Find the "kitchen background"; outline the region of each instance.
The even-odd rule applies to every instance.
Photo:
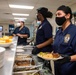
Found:
[[[4,27],[3,28],[2,34],[3,32],[4,36],[5,34],[9,34],[10,31],[10,35],[14,29],[15,25],[16,27],[17,19],[14,18],[28,18],[25,20],[25,24],[30,30],[30,34],[31,34],[30,38],[32,38],[35,33],[35,28],[37,27],[36,20],[36,9],[40,7],[47,7],[49,11],[52,11],[53,13],[54,14],[52,19],[48,19],[48,21],[52,24],[53,28],[53,35],[55,35],[57,28],[57,26],[54,19],[55,19],[55,13],[57,8],[61,5],[67,5],[71,7],[74,15],[75,13],[76,15],[75,11],[76,13],[76,0],[44,0],[46,1],[42,0],[0,0],[0,26]],[[13,8],[9,7],[12,5],[24,5],[22,6],[26,5],[34,7],[31,9],[27,9],[23,8],[25,9]],[[24,16],[18,15],[20,16],[16,15],[13,15],[13,13],[24,14],[29,14],[28,16]],[[75,25],[76,21],[75,23],[75,18],[73,15],[72,21]]]

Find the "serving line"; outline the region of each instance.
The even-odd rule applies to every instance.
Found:
[[[13,70],[13,66],[15,57],[16,49],[17,42],[17,38],[14,37],[15,41],[14,39],[12,45],[8,48],[4,48],[6,49],[4,59],[4,64],[0,69],[0,75],[12,75]]]

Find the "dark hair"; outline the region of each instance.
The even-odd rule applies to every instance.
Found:
[[[48,11],[47,14],[47,18],[52,18],[53,15],[52,12]]]
[[[70,14],[70,19],[72,19],[72,11],[70,7],[68,6],[63,5],[61,6],[56,10],[61,10],[66,14]]]
[[[52,12],[48,11],[48,8],[42,7],[38,9],[37,8],[37,12],[42,14],[44,18],[52,18],[53,15]]]

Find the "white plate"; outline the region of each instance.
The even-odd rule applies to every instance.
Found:
[[[0,46],[3,47],[8,47],[13,44],[12,43],[12,42],[8,43],[0,43]]]
[[[0,52],[1,54],[4,53],[5,49],[6,48],[0,47]]]
[[[48,60],[54,60],[54,61],[59,59],[63,59],[63,57],[59,56],[61,57],[55,58],[45,58],[41,56],[38,54],[37,56],[43,59]]]

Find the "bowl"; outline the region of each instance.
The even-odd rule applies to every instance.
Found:
[[[1,47],[0,48],[0,53],[1,53],[5,52],[5,48]]]
[[[8,47],[13,43],[11,42],[9,43],[0,43],[0,46],[3,47]]]

